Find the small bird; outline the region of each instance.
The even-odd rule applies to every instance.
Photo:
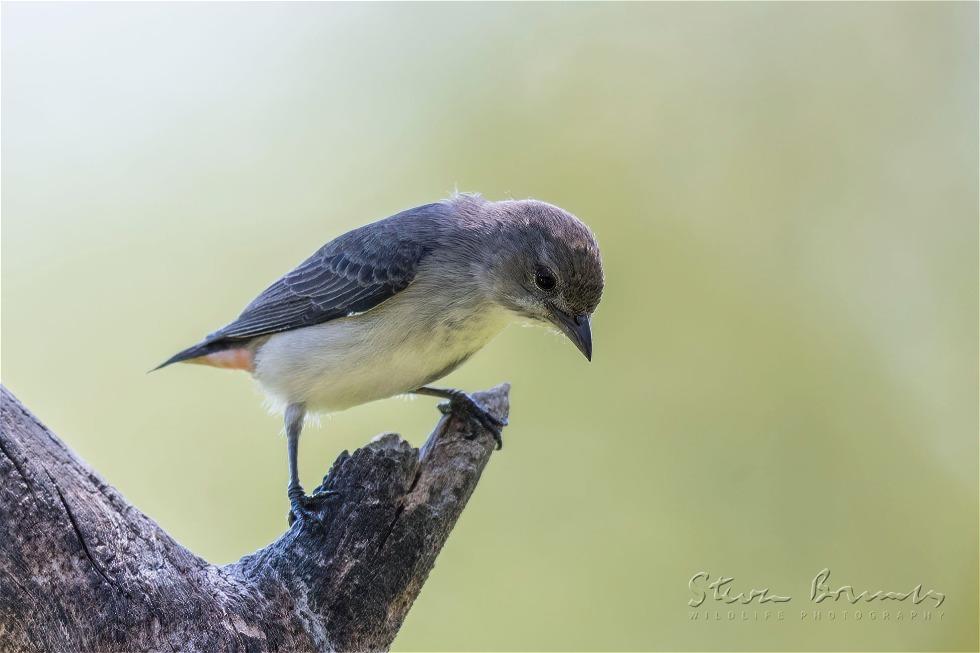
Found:
[[[446,398],[449,408],[476,420],[493,434],[499,449],[503,423],[461,390],[434,388],[427,385],[452,372],[515,319],[548,325],[565,334],[590,361],[592,354],[591,316],[600,302],[604,281],[600,252],[592,231],[576,217],[553,205],[535,200],[487,201],[478,195],[458,194],[449,199],[413,208],[351,231],[332,240],[254,299],[234,321],[162,363],[156,370],[179,361],[249,371],[285,418],[291,519],[311,517],[310,502],[298,480],[297,461],[299,439],[307,412],[330,413],[379,399],[410,393]]]

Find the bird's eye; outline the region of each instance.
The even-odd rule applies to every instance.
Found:
[[[542,290],[551,292],[556,287],[557,282],[554,276],[548,271],[540,268],[535,275],[535,284]]]

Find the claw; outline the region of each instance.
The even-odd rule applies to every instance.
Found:
[[[319,506],[322,500],[337,494],[336,490],[321,490],[310,496],[305,495],[302,486],[290,486],[287,492],[290,502],[290,511],[287,516],[287,520],[290,527],[296,520],[314,520],[319,522],[323,521]]]
[[[502,428],[508,424],[507,418],[501,419],[491,413],[472,397],[460,391],[458,394],[454,394],[450,401],[439,405],[440,412],[449,415],[455,409],[459,412],[477,420],[481,426],[490,432],[494,439],[497,451],[502,448]]]

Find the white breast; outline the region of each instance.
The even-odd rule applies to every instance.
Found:
[[[254,375],[262,387],[278,405],[305,401],[309,410],[328,412],[408,392],[444,376],[487,343],[508,324],[509,313],[494,304],[473,301],[435,302],[431,289],[414,285],[377,307],[365,313],[274,335],[257,351]]]

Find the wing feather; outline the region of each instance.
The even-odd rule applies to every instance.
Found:
[[[347,233],[324,246],[296,268],[274,283],[249,304],[236,320],[210,335],[204,342],[237,341],[317,324],[371,309],[403,290],[413,281],[420,265],[432,250],[432,221],[445,217],[450,208],[443,204],[432,204],[412,209]]]

